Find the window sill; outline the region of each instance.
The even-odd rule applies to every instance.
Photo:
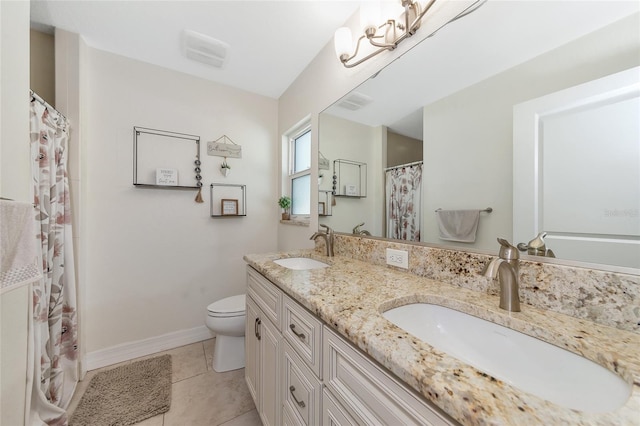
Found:
[[[291,220],[280,220],[281,224],[297,226],[306,226],[306,227],[310,226],[310,220],[308,219],[293,219]]]

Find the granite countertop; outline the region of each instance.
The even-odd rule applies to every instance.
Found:
[[[430,401],[461,423],[467,425],[502,424],[640,425],[640,335],[522,304],[522,312],[512,313],[499,309],[497,297],[421,277],[393,268],[374,265],[342,256],[325,257],[312,250],[300,250],[287,252],[245,255],[244,260],[292,297]],[[496,379],[408,334],[385,319],[380,313],[391,308],[415,302],[434,303],[476,316],[508,327],[548,342],[589,359],[616,373],[633,386],[632,394],[626,404],[615,411],[606,413],[585,413],[559,406]],[[331,265],[327,268],[297,271],[279,266],[272,261],[283,257],[310,257]]]

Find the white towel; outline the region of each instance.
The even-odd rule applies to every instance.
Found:
[[[33,205],[23,202],[0,200],[0,294],[22,285],[30,283],[40,278],[42,274],[38,259],[38,241],[36,237],[34,211]]]
[[[480,213],[480,210],[437,210],[436,213],[439,230],[439,238],[443,240],[470,243],[475,242]]]

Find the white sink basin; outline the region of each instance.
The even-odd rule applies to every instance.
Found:
[[[295,258],[286,258],[274,260],[275,263],[286,268],[294,270],[306,270],[322,268],[328,267],[329,265],[319,261],[310,258],[299,257]]]
[[[491,322],[434,304],[415,303],[392,309],[383,313],[384,317],[399,327],[432,346],[494,377],[555,404],[586,412],[612,412],[626,403],[631,393],[631,386],[620,377],[592,361],[545,342]]]

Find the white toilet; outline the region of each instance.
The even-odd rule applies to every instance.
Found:
[[[216,334],[216,339],[213,357],[213,369],[217,372],[224,372],[245,367],[245,344],[244,340],[246,311],[245,312],[246,295],[242,294],[225,298],[212,303],[207,308],[206,326]]]

